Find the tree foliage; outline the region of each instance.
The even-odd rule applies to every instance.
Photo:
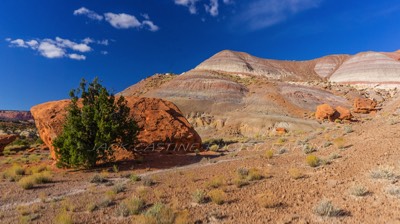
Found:
[[[122,96],[117,98],[98,82],[100,81],[96,78],[88,86],[86,81],[82,79],[79,88],[71,90],[70,94],[71,102],[67,109],[67,115],[62,134],[56,138],[53,144],[55,147],[59,165],[70,167],[91,167],[95,166],[97,161],[106,161],[113,160],[114,149],[111,146],[118,143],[127,148],[133,145],[138,131],[138,127],[133,119],[129,118],[130,109],[127,105],[127,101]]]

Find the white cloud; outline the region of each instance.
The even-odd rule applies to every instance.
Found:
[[[38,47],[39,43],[39,42],[35,40],[32,40],[25,42],[28,46],[34,49]]]
[[[107,55],[108,53],[108,51],[101,51],[100,53],[104,55]]]
[[[91,19],[94,20],[100,21],[103,20],[103,16],[100,15],[95,12],[84,7],[82,7],[78,9],[73,12],[74,15],[82,15],[86,16]]]
[[[184,6],[188,8],[190,13],[192,14],[196,14],[197,13],[197,9],[196,4],[199,0],[174,0],[174,1],[176,5],[180,5]]]
[[[60,47],[56,46],[55,44],[45,41],[43,42],[41,42],[38,48],[38,50],[42,56],[52,59],[53,58],[61,58],[65,56],[65,50]]]
[[[131,28],[140,27],[141,25],[141,23],[135,18],[137,17],[127,14],[123,13],[119,14],[109,13],[105,13],[105,19],[114,27],[118,29],[127,29]]]
[[[252,30],[256,30],[268,27],[277,24],[286,20],[287,18],[305,10],[318,7],[322,0],[256,0],[250,4],[240,13],[236,19],[238,24],[244,25]]]
[[[142,28],[146,28],[151,31],[156,32],[154,31],[160,30],[158,26],[154,24],[154,22],[150,20],[149,14],[140,14],[145,20],[141,22],[133,15],[122,13],[117,14],[112,12],[104,13],[104,17],[95,12],[84,7],[82,7],[74,11],[74,15],[85,15],[94,20],[98,20],[100,21],[104,19],[113,27],[119,29]],[[89,38],[85,38],[82,43],[86,44],[93,43],[93,40]],[[104,42],[98,44],[108,45],[108,41]],[[199,1],[197,0],[189,0],[192,1]],[[183,1],[179,0],[177,1]]]
[[[81,43],[79,44],[75,42],[71,41],[67,39],[63,39],[59,37],[56,37],[56,44],[61,47],[65,48],[69,48],[75,51],[78,51],[84,53],[84,52],[88,52],[92,50],[91,47],[84,43]]]
[[[96,42],[91,38],[88,37],[84,39],[83,38],[82,43],[86,44],[90,44],[94,42]]]
[[[66,39],[57,37],[54,39],[35,39],[27,41],[28,40],[18,39],[12,40],[10,37],[5,40],[10,43],[10,47],[30,48],[31,49],[38,52],[41,55],[47,58],[53,59],[54,58],[63,58],[65,57],[76,60],[85,60],[86,56],[81,53],[88,53],[93,50],[90,44],[95,44],[107,46],[109,43],[108,39],[97,41],[91,38],[85,38],[79,43]],[[73,53],[75,52],[79,52],[81,54]]]
[[[149,20],[146,20],[142,22],[142,26],[145,27],[147,27],[150,31],[154,32],[159,30],[159,27],[153,23],[153,22]]]
[[[16,47],[20,47],[27,48],[28,46],[26,45],[24,40],[20,39],[15,39],[17,40],[13,40],[9,41],[10,43]]]
[[[86,56],[85,55],[81,55],[73,53],[74,54],[70,54],[67,56],[71,59],[78,60],[86,60]]]
[[[210,0],[210,4],[208,5],[204,4],[205,8],[206,12],[207,12],[212,16],[218,16],[219,12],[218,7],[219,9],[219,5],[218,0]]]
[[[229,5],[229,4],[233,4],[234,2],[234,0],[223,0],[223,3]]]

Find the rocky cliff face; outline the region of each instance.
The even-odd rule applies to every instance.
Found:
[[[179,109],[172,103],[164,100],[151,98],[125,97],[131,110],[130,116],[136,121],[141,131],[137,137],[138,142],[137,145],[141,144],[145,147],[160,144],[170,144],[175,146],[193,150],[199,148],[201,143],[201,138],[181,113]],[[65,120],[66,112],[66,108],[70,102],[69,100],[59,100],[61,101],[49,102],[32,107],[31,111],[33,115],[41,138],[50,149],[52,157],[56,159],[55,150],[52,144],[53,140],[62,132],[63,124]]]
[[[363,95],[357,89],[341,84],[384,83],[397,83],[400,79],[400,56],[399,52],[389,53],[376,53],[370,52],[353,55],[333,55],[307,61],[282,61],[257,58],[246,53],[225,50],[216,54],[200,64],[195,68],[181,75],[172,77],[159,75],[143,80],[139,83],[128,88],[120,93],[125,96],[159,97],[173,102],[178,106],[189,121],[203,137],[246,137],[265,136],[278,127],[290,129],[312,130],[320,125],[313,119],[309,119],[318,105],[326,103],[334,107],[341,106],[350,108],[354,99]],[[379,93],[371,92],[365,95],[383,99]],[[336,82],[330,85],[327,81]]]

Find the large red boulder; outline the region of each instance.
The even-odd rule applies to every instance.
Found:
[[[356,98],[354,101],[354,105],[353,105],[355,114],[356,113],[362,113],[367,114],[373,111],[376,111],[377,102],[373,100],[365,98]]]
[[[340,106],[338,106],[337,108],[336,106],[336,111],[337,111],[339,115],[338,119],[343,120],[351,120],[353,116],[352,115],[350,110],[344,107]]]
[[[196,149],[201,147],[201,139],[199,135],[189,123],[178,108],[173,103],[161,99],[151,98],[125,97],[127,104],[130,108],[130,115],[137,123],[141,131],[137,135],[138,144],[143,145],[170,144],[181,149],[185,148]],[[71,100],[61,100],[59,101],[49,102],[32,107],[31,112],[34,118],[36,126],[39,132],[40,137],[49,148],[52,156],[56,160],[55,150],[52,144],[54,139],[61,133],[65,119],[66,113],[66,108],[69,104]]]
[[[338,116],[338,114],[336,110],[329,105],[327,104],[323,104],[318,106],[317,105],[317,109],[315,115],[316,119],[320,120],[324,120],[327,119],[331,121],[334,121]]]
[[[0,135],[0,152],[2,152],[6,146],[13,142],[17,137],[16,135]]]

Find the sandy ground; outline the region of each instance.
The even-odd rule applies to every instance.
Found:
[[[137,216],[122,217],[117,215],[117,211],[122,201],[134,195],[138,195],[144,199],[147,207],[159,202],[167,204],[177,212],[186,211],[188,215],[186,219],[187,223],[400,223],[400,193],[389,194],[390,190],[400,189],[400,155],[398,148],[400,141],[400,126],[387,116],[363,117],[358,123],[342,124],[327,123],[326,128],[309,133],[289,133],[285,136],[268,137],[262,141],[244,144],[237,143],[225,148],[223,153],[211,153],[180,155],[165,154],[161,155],[146,155],[143,162],[127,161],[118,164],[119,170],[115,173],[111,167],[101,167],[95,170],[87,171],[60,170],[52,167],[53,182],[39,185],[31,190],[24,190],[14,182],[1,179],[0,186],[1,195],[0,204],[0,223],[18,223],[27,221],[28,217],[34,219],[27,223],[57,223],[56,218],[64,209],[73,219],[74,223],[136,223]],[[217,188],[226,193],[225,203],[219,205],[209,200],[203,204],[198,204],[193,201],[192,195],[198,188],[209,194],[213,189],[209,182],[222,182]],[[234,183],[238,176],[238,168],[257,169],[265,176],[260,180],[249,181],[248,185],[239,188]],[[323,199],[331,201],[336,208],[342,210],[337,217],[320,216],[315,213],[315,208]],[[110,205],[91,212],[87,209],[89,203],[97,204],[116,186],[124,186],[125,190],[115,195]],[[315,146],[318,151],[310,153],[325,161],[313,169],[306,162],[307,156],[299,145],[299,141],[307,142],[311,146]],[[385,169],[394,174],[380,180],[371,177],[371,171],[379,171]],[[96,172],[104,175],[109,181],[103,184],[89,183]],[[361,186],[368,190],[364,196],[352,196],[353,186]],[[274,206],[267,208],[263,207],[261,198],[266,195]],[[127,177],[134,173],[142,176],[142,181],[133,182]],[[151,186],[143,186],[143,179],[153,179],[156,183]],[[273,149],[275,155],[269,159],[265,156],[268,149]],[[303,177],[296,179],[293,174],[294,170],[298,171]],[[12,165],[2,162],[1,169],[5,170]],[[44,159],[41,163],[51,165],[51,161]],[[282,154],[277,153],[283,148],[287,150]],[[49,152],[43,151],[44,157]],[[332,159],[334,153],[338,158]],[[7,158],[0,157],[1,162]],[[328,146],[327,142],[334,143]]]

